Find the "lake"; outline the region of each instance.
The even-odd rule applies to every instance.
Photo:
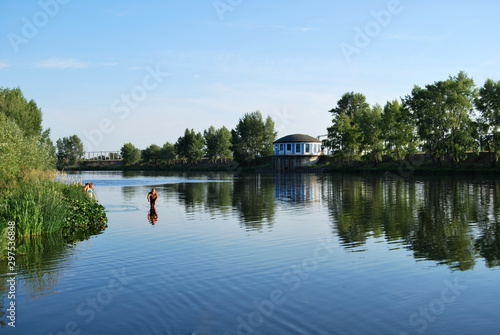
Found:
[[[96,196],[106,209],[109,222],[105,231],[87,240],[68,245],[56,237],[33,241],[19,248],[17,259],[16,295],[16,329],[4,325],[0,332],[22,334],[394,334],[491,334],[500,332],[500,179],[484,177],[420,176],[404,179],[395,175],[289,174],[280,175],[264,174],[244,175],[217,173],[202,174],[139,172],[82,172],[77,175],[95,183]],[[9,302],[6,266],[2,263],[0,270],[3,285],[0,290],[3,312]],[[152,187],[158,191],[157,213],[150,213],[146,196]]]

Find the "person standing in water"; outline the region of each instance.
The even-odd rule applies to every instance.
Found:
[[[158,194],[155,190],[154,187],[148,194],[147,198],[149,203],[150,203],[150,208],[156,212],[156,202],[158,198]]]

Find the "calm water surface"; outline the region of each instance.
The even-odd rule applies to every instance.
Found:
[[[105,172],[87,172],[79,174],[86,181],[93,181],[99,201],[106,207],[109,223],[104,233],[69,246],[57,237],[18,247],[27,255],[17,258],[16,328],[0,327],[2,333],[37,334],[417,334],[500,334],[500,180],[443,177],[403,179],[385,176],[323,175],[244,175],[210,174],[205,175]],[[153,186],[159,194],[156,220],[150,216],[146,195]],[[3,284],[0,292],[5,310],[8,288]],[[0,271],[2,283],[7,283],[6,269],[3,263]]]

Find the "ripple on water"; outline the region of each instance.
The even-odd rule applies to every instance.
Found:
[[[105,211],[108,212],[124,212],[139,211],[139,209],[137,206],[127,205],[106,205],[105,207]]]

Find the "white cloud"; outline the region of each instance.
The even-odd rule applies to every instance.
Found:
[[[0,70],[6,68],[10,66],[10,65],[6,63],[0,62]]]
[[[70,69],[84,68],[88,67],[88,63],[81,62],[73,58],[67,59],[50,58],[50,59],[45,60],[38,62],[35,66],[39,68],[65,69],[67,69],[72,68]]]

